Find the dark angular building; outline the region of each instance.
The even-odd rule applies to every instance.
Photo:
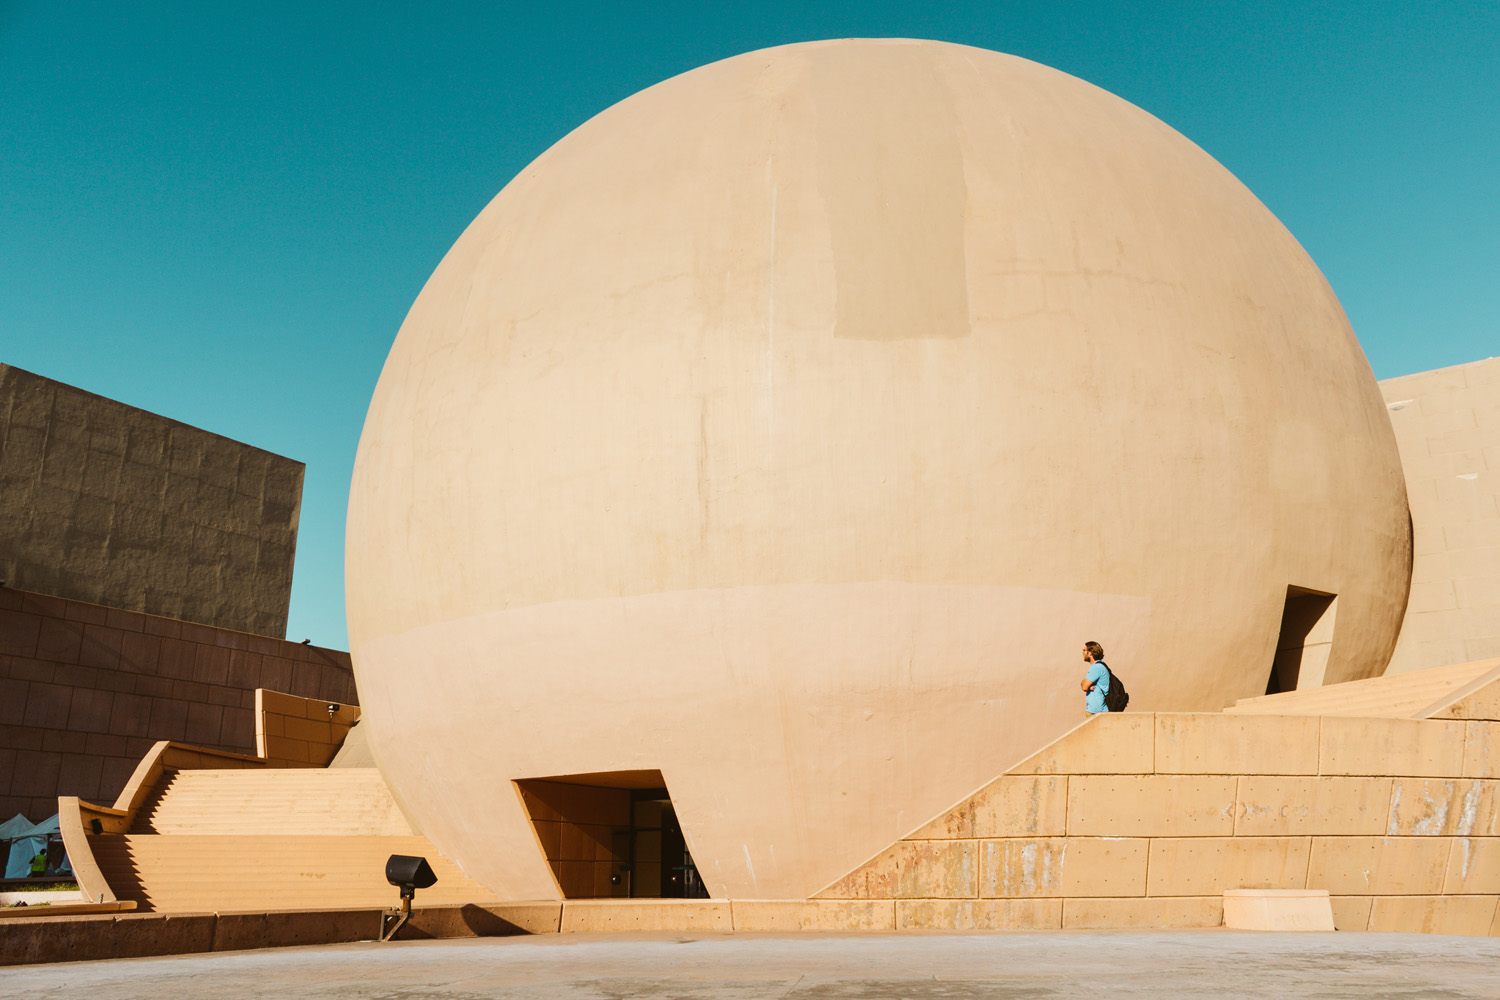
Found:
[[[277,638],[285,637],[304,464],[0,363],[0,578],[16,589]]]

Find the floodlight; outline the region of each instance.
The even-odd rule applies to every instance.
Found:
[[[424,857],[397,855],[390,855],[386,865],[385,874],[389,883],[400,889],[401,907],[398,912],[389,914],[382,920],[395,918],[395,923],[386,931],[382,933],[381,941],[389,941],[410,917],[412,903],[416,888],[426,889],[437,883],[437,877]]]

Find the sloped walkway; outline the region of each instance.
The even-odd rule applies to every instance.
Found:
[[[1224,712],[1231,714],[1307,715],[1402,718],[1500,719],[1500,659],[1489,659],[1240,700]]]

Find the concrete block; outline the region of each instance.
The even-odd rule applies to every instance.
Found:
[[[970,800],[972,837],[1060,836],[1066,832],[1066,821],[1068,777],[1056,775],[1007,775],[988,785]]]
[[[570,933],[669,931],[728,931],[733,930],[731,904],[728,900],[630,900],[566,900],[562,903],[561,932]]]
[[[1457,777],[1463,772],[1467,723],[1430,720],[1408,720],[1326,716],[1321,718],[1320,772],[1324,774]]]
[[[1368,927],[1373,898],[1368,896],[1330,896],[1330,900],[1335,929],[1339,931],[1365,931]]]
[[[1224,926],[1232,929],[1278,931],[1334,931],[1335,925],[1329,895],[1326,890],[1226,889],[1223,895]]]
[[[1153,929],[1217,927],[1223,923],[1223,901],[1221,896],[1204,897],[1070,898],[1063,900],[1062,925],[1064,929]]]
[[[953,930],[1053,930],[1061,928],[1063,900],[1059,898],[1031,898],[1027,899],[925,900],[896,900],[896,925],[898,929]]]
[[[1157,713],[1155,731],[1155,769],[1157,774],[1318,774],[1319,718],[1294,716]]]
[[[1500,778],[1500,723],[1485,721],[1470,721],[1465,723],[1465,746],[1462,773],[1463,777]]]
[[[54,916],[18,920],[12,919],[0,920],[0,966],[104,959],[113,957],[115,917],[107,915],[70,917]]]
[[[1367,930],[1374,932],[1418,933],[1481,936],[1488,935],[1493,924],[1500,896],[1487,895],[1483,896],[1376,896],[1373,901]]]
[[[1245,775],[1238,779],[1235,828],[1235,836],[1342,835],[1378,835],[1385,833],[1393,779],[1380,777]]]
[[[475,937],[494,937],[524,934],[555,933],[560,930],[562,905],[560,901],[475,903],[415,907],[409,921],[396,936],[398,940],[445,939]]]
[[[381,932],[381,910],[372,908],[341,910],[290,910],[251,912],[220,912],[215,926],[212,951],[224,951],[302,945],[315,945],[377,940]]]
[[[1500,783],[1475,779],[1394,778],[1385,834],[1392,836],[1491,836],[1500,835]]]
[[[1500,838],[1488,837],[1456,837],[1451,842],[1442,892],[1446,894],[1500,894]]]
[[[114,918],[112,950],[108,957],[119,958],[196,953],[211,951],[217,918],[213,913],[149,914],[120,914]]]
[[[967,798],[952,808],[947,810],[903,839],[910,840],[956,840],[973,838],[973,820],[974,798],[985,792],[981,791],[974,797]],[[1066,777],[1057,780],[1066,781]]]
[[[1311,838],[1301,837],[1222,837],[1218,838],[1166,838],[1151,840],[1146,894],[1156,896],[1220,895],[1227,889],[1304,889]]]
[[[982,897],[1117,896],[1143,895],[1145,891],[1148,841],[1143,839],[1070,837],[988,840],[980,842],[978,873],[978,895]]]
[[[820,931],[895,930],[895,901],[891,900],[734,900],[730,902],[734,931]]]
[[[894,898],[973,898],[976,894],[976,857],[978,841],[900,841],[856,870],[815,895],[819,898],[889,899]]]
[[[1237,779],[1231,776],[1159,775],[1091,775],[1070,777],[1068,785],[1067,833],[1072,836],[1230,836],[1234,831]]]
[[[1154,744],[1154,716],[1148,713],[1139,714],[1127,713],[1107,713],[1095,716],[1011,770],[1012,774],[1148,774],[1153,772]]]
[[[1442,891],[1450,846],[1447,838],[1403,837],[1313,837],[1306,887],[1328,889],[1332,895],[1402,895],[1436,894]]]

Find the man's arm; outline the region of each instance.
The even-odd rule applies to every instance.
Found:
[[[1091,692],[1096,685],[1086,677],[1081,682],[1081,689],[1086,693]]]

